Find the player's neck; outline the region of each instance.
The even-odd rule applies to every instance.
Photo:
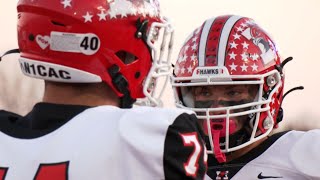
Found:
[[[58,104],[80,105],[91,106],[97,106],[106,105],[119,106],[119,100],[113,92],[110,92],[111,90],[103,85],[96,85],[98,86],[91,85],[85,86],[68,84],[64,85],[52,83],[46,83],[45,90],[43,98],[43,102]]]
[[[265,137],[241,149],[233,152],[229,154],[226,156],[227,160],[227,162],[229,162],[235,159],[239,158],[247,153],[251,150],[256,147],[268,138],[266,137]]]

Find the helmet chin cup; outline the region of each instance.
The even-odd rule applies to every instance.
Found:
[[[207,121],[203,121],[203,127],[205,134],[208,134],[208,129],[210,129],[213,135],[214,130],[215,131],[219,131],[220,133],[220,137],[225,137],[226,135],[227,129],[226,125],[227,126],[226,118],[222,118],[224,119],[209,119],[209,124],[210,128],[208,128],[208,123]],[[229,119],[229,131],[228,129],[229,134],[233,134],[236,130],[237,129],[235,120],[233,119]]]

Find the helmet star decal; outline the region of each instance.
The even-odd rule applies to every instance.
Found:
[[[196,67],[201,66],[216,66],[220,62],[224,61],[229,69],[230,74],[240,74],[250,72],[258,72],[261,68],[276,60],[276,54],[274,46],[267,36],[265,32],[256,25],[252,20],[247,19],[243,19],[234,24],[233,30],[228,35],[228,40],[226,46],[226,54],[222,56],[218,56],[218,50],[221,46],[212,48],[211,44],[215,44],[215,37],[219,37],[219,33],[221,33],[224,24],[219,24],[218,20],[214,21],[215,26],[219,26],[219,28],[211,33],[206,45],[201,45],[199,40],[207,38],[201,35],[200,29],[206,29],[203,26],[196,30],[194,32],[191,37],[187,39],[183,48],[180,52],[177,62],[182,65],[179,67],[175,66],[175,74],[180,74],[184,76],[191,75]],[[201,48],[206,52],[206,57],[202,57],[197,55]],[[180,67],[188,67],[188,71],[183,68]],[[225,56],[225,60],[221,57]]]
[[[160,17],[159,4],[157,0],[106,0],[107,4],[103,6],[99,6],[99,8],[97,8],[98,12],[95,12],[90,9],[87,10],[86,14],[83,14],[84,20],[86,22],[92,22],[94,16],[97,16],[98,21],[102,21],[108,19],[124,18],[129,16],[132,15],[141,15],[144,17],[148,16],[153,17]],[[63,9],[67,10],[72,8],[74,2],[72,1],[74,0],[61,0],[60,4],[62,5]],[[93,11],[94,13],[96,15],[93,15]]]
[[[64,8],[71,7],[71,1],[73,0],[64,0],[60,3],[64,5]]]

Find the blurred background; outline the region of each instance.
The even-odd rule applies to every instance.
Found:
[[[26,114],[32,107],[35,103],[41,100],[42,95],[44,87],[44,83],[40,80],[35,80],[25,76],[21,72],[17,54],[12,54],[14,55],[9,55],[2,59],[0,63],[0,109],[10,110],[19,114]],[[16,7],[18,0],[0,0],[0,55],[1,55],[8,50],[14,49],[18,47],[16,33],[17,14]]]
[[[286,78],[285,91],[297,86],[302,85],[306,88],[302,91],[295,91],[288,95],[283,103],[284,113],[284,120],[280,125],[281,129],[302,129],[320,128],[320,112],[317,108],[317,102],[320,102],[320,96],[318,92],[320,74],[317,73],[320,66],[320,61],[318,55],[318,51],[320,44],[320,22],[318,18],[320,17],[320,1],[316,0],[297,1],[285,0],[271,0],[267,1],[247,0],[195,0],[160,0],[162,10],[163,14],[170,18],[175,27],[175,43],[173,57],[174,63],[184,39],[188,36],[191,31],[202,24],[204,20],[218,15],[231,14],[246,16],[253,19],[273,37],[283,58],[291,56],[295,59],[285,66]],[[42,81],[24,77],[20,71],[17,59],[18,55],[11,55],[4,58],[0,65],[0,109],[10,110],[22,114],[27,113],[36,102],[41,100],[43,89],[43,85]],[[8,1],[4,0],[0,0],[0,54],[2,54],[7,50],[17,47],[16,36],[16,1],[12,0]],[[171,87],[167,87],[164,100],[165,107],[174,107]]]

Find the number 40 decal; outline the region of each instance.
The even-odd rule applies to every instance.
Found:
[[[94,34],[90,33],[89,34],[85,34],[82,38],[79,45],[79,48],[82,53],[86,55],[92,55],[96,53],[99,50],[101,42],[98,36]]]
[[[37,172],[35,172],[34,180],[68,180],[68,172],[69,162],[62,162],[64,163],[48,164],[40,164],[38,169]],[[0,166],[0,180],[5,180],[7,173],[11,171],[10,170],[9,168],[1,168]]]

